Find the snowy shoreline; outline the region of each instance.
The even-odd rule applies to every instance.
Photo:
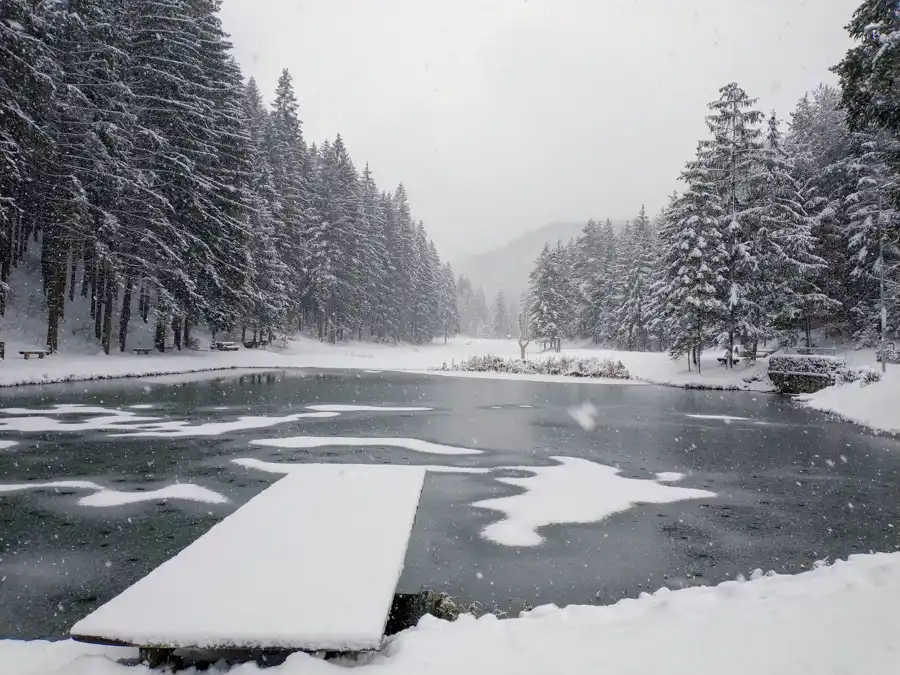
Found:
[[[548,604],[505,621],[489,614],[478,619],[465,615],[453,623],[426,616],[417,626],[390,638],[383,650],[360,658],[346,657],[330,663],[300,652],[289,657],[284,664],[262,670],[253,664],[231,667],[231,672],[287,675],[346,672],[347,667],[389,675],[487,673],[593,672],[601,662],[606,671],[647,675],[668,672],[744,675],[763,673],[897,673],[896,633],[900,630],[900,615],[894,610],[900,601],[900,552],[857,555],[795,575],[753,572],[749,579],[675,590],[665,588],[606,606],[574,605],[561,608]],[[142,665],[124,665],[116,661],[137,656],[135,649],[102,647],[71,642],[0,640],[0,667],[5,675],[76,675],[86,673],[113,675],[150,675],[153,671]]]
[[[561,353],[566,356],[610,358],[620,360],[630,372],[629,380],[531,374],[457,371],[446,369],[449,364],[490,354],[511,358],[518,358],[519,350],[515,340],[454,338],[447,343],[422,346],[352,342],[333,345],[302,337],[288,343],[287,348],[277,351],[243,349],[237,352],[170,352],[150,355],[81,353],[68,351],[42,359],[15,359],[12,355],[23,346],[7,341],[8,359],[0,364],[0,388],[83,381],[169,376],[248,370],[317,369],[405,373],[477,379],[499,379],[535,382],[627,386],[654,385],[696,390],[775,393],[766,375],[764,362],[749,367],[744,364],[729,370],[718,365],[712,352],[702,356],[702,372],[686,369],[685,362],[672,361],[666,353],[628,352],[590,348],[564,348]],[[877,433],[900,434],[900,417],[896,414],[900,401],[900,373],[891,368],[883,381],[862,388],[856,383],[836,386],[796,399],[797,404],[867,428]],[[851,354],[852,365],[872,365],[875,353],[855,352]],[[527,357],[533,361],[551,358],[557,353],[531,351]]]

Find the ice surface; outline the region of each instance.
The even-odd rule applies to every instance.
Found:
[[[312,412],[291,414],[284,416],[245,416],[229,422],[215,422],[200,424],[193,424],[181,420],[142,425],[140,431],[127,431],[114,435],[129,437],[189,437],[214,436],[236,431],[265,428],[306,419],[316,419],[336,417],[340,414],[336,412]]]
[[[109,488],[89,481],[69,480],[63,480],[39,483],[27,483],[0,485],[0,495],[33,490],[47,490],[74,489],[95,491],[94,493],[80,498],[77,502],[80,506],[97,507],[108,507],[142,502],[175,499],[215,504],[228,503],[228,499],[216,492],[194,484],[178,483],[155,490],[143,491],[122,491]]]
[[[278,474],[287,474],[298,470],[302,470],[308,464],[298,463],[269,462],[253,458],[239,458],[232,460],[232,462],[243,467]],[[489,473],[492,469],[484,468],[425,465],[419,465],[428,472],[439,473],[454,473],[477,474]]]
[[[139,644],[205,647],[221,646],[345,650],[378,648],[381,643],[384,625],[402,567],[425,475],[421,467],[337,465],[309,464],[304,469],[287,475],[212,528],[197,541],[74,626],[71,634]]]
[[[435,443],[417,439],[403,438],[380,438],[338,437],[299,436],[285,438],[253,440],[250,444],[270,447],[289,448],[346,447],[350,449],[357,447],[398,447],[413,451],[431,454],[454,455],[465,455],[482,454],[481,450]]]
[[[422,412],[434,410],[429,407],[413,407],[391,406],[356,405],[336,404],[325,404],[323,405],[311,405],[306,408],[318,411],[342,413],[343,412],[365,412],[369,411],[376,412]]]
[[[559,464],[548,467],[506,467],[511,470],[526,472],[534,475],[527,477],[498,477],[501,482],[524,488],[521,494],[476,502],[474,506],[503,512],[507,516],[504,520],[489,525],[481,532],[484,537],[496,543],[509,546],[539,546],[544,538],[536,531],[546,525],[557,524],[598,522],[615,513],[623,511],[639,503],[667,503],[690,499],[716,497],[714,492],[661,485],[651,480],[625,478],[619,475],[619,469],[578,458],[566,457],[553,457]]]

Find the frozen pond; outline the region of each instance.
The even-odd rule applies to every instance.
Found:
[[[900,443],[795,407],[783,399],[758,394],[696,391],[648,386],[549,383],[360,372],[281,371],[201,375],[25,387],[0,390],[0,637],[60,637],[72,623],[174,554],[267,485],[306,461],[419,464],[430,467],[400,589],[408,592],[431,586],[484,606],[516,611],[525,604],[606,602],[662,587],[715,582],[760,568],[795,573],[819,559],[900,547]],[[259,537],[286,535],[261,529]]]

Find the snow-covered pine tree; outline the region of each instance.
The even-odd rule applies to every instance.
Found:
[[[493,305],[492,336],[496,338],[505,338],[510,331],[511,324],[506,297],[504,293],[500,290],[495,297]]]
[[[217,303],[212,289],[218,287],[220,264],[210,243],[218,236],[228,237],[232,225],[241,242],[244,233],[231,216],[220,211],[219,176],[212,162],[220,142],[215,123],[219,114],[213,109],[220,103],[212,87],[225,85],[210,65],[217,59],[208,52],[220,49],[216,42],[225,37],[203,18],[212,7],[189,0],[159,0],[150,4],[126,3],[128,29],[131,35],[128,83],[135,97],[135,112],[142,131],[138,137],[139,168],[151,181],[149,189],[156,191],[168,204],[168,218],[156,225],[163,229],[152,233],[154,240],[168,247],[171,257],[179,260],[179,266],[159,270],[155,293],[156,345],[159,350],[165,349],[167,331],[171,322],[181,317],[212,317]]]
[[[276,223],[275,244],[291,273],[289,284],[290,294],[290,314],[300,328],[304,327],[304,310],[314,315],[314,302],[312,294],[309,265],[313,262],[306,245],[319,223],[312,201],[313,159],[307,150],[298,113],[298,105],[290,73],[285,68],[279,76],[273,104],[270,112],[266,144],[273,185],[277,198],[273,213]]]
[[[460,331],[460,312],[458,304],[458,296],[456,280],[449,261],[442,266],[440,277],[440,303],[439,310],[440,330],[446,343],[449,337],[454,336]]]
[[[569,319],[568,310],[570,306],[569,283],[564,267],[567,252],[559,242],[555,248],[545,245],[530,275],[529,293],[531,301],[529,312],[533,336],[558,349],[561,339],[565,336]]]
[[[42,185],[38,174],[43,156],[53,151],[52,138],[48,128],[53,107],[50,102],[53,93],[59,84],[60,72],[47,38],[48,24],[53,18],[52,9],[45,3],[37,4],[28,0],[5,0],[0,18],[0,252],[0,314],[4,313],[9,275],[23,254],[34,231],[40,228],[40,219],[34,207],[42,202]]]
[[[393,195],[393,203],[396,209],[396,227],[393,250],[391,251],[393,266],[396,271],[393,287],[397,303],[395,307],[399,330],[399,340],[414,340],[413,319],[413,309],[415,305],[415,289],[420,265],[418,248],[416,244],[416,228],[412,218],[406,190],[402,182],[396,189]]]
[[[192,6],[193,30],[202,65],[201,85],[208,101],[207,108],[212,112],[207,122],[213,155],[201,154],[196,160],[207,186],[207,203],[202,221],[193,223],[194,234],[205,248],[203,257],[207,265],[196,271],[198,290],[203,299],[198,311],[188,311],[177,317],[173,327],[176,346],[180,346],[182,337],[178,319],[184,319],[187,333],[191,322],[201,318],[214,331],[230,328],[238,321],[237,313],[242,301],[241,293],[247,280],[250,239],[249,221],[252,198],[251,187],[253,180],[252,145],[244,112],[245,85],[239,68],[231,53],[232,45],[222,27],[219,15],[222,0],[190,0]]]
[[[386,334],[386,323],[390,308],[389,298],[391,291],[388,285],[390,274],[390,262],[387,249],[387,232],[386,213],[371,171],[367,163],[359,178],[359,226],[360,232],[359,251],[360,263],[364,276],[362,282],[362,312],[373,333],[383,340]]]
[[[713,139],[701,142],[700,160],[704,162],[715,185],[722,210],[720,225],[727,254],[727,285],[725,299],[728,312],[723,321],[721,339],[727,347],[730,367],[736,338],[753,339],[761,330],[752,320],[757,315],[753,306],[754,286],[759,263],[749,243],[754,236],[751,214],[755,204],[750,178],[758,164],[762,144],[759,124],[763,117],[762,113],[754,108],[757,100],[751,99],[737,83],[732,82],[720,88],[720,97],[708,105],[712,113],[705,119]]]
[[[847,127],[845,113],[840,108],[839,92],[830,87],[822,85],[800,100],[792,116],[789,132],[785,141],[785,147],[793,166],[804,200],[804,207],[811,220],[812,234],[816,243],[815,254],[826,262],[814,279],[815,284],[831,302],[814,311],[809,320],[830,333],[840,334],[847,331],[850,321],[848,292],[852,286],[849,267],[847,263],[847,233],[846,198],[855,188],[850,175],[852,137]]]
[[[422,221],[416,224],[415,241],[417,265],[415,269],[415,277],[413,281],[413,301],[411,317],[411,338],[414,343],[421,344],[431,341],[437,332],[439,289],[437,274],[438,262],[425,232]]]
[[[670,344],[669,353],[674,357],[687,355],[699,368],[701,351],[715,334],[723,319],[728,313],[728,307],[722,299],[722,289],[728,285],[728,252],[722,240],[721,221],[723,213],[716,182],[717,178],[707,165],[702,144],[698,149],[698,158],[688,163],[681,176],[686,188],[667,212],[664,226],[659,234],[661,249],[661,279],[655,290],[665,302],[660,304]]]
[[[846,27],[850,36],[857,44],[848,51],[841,63],[831,69],[839,76],[841,91],[841,105],[847,112],[849,125],[852,130],[864,131],[872,127],[885,129],[895,136],[900,135],[900,102],[896,94],[896,84],[900,76],[900,11],[895,0],[864,0],[855,12],[850,23]]]
[[[759,338],[772,337],[774,327],[780,328],[781,343],[796,342],[796,333],[802,329],[809,346],[813,316],[825,310],[831,302],[816,285],[825,261],[815,254],[816,242],[812,232],[812,220],[805,211],[802,190],[796,178],[796,168],[785,150],[778,120],[774,111],[768,121],[766,140],[760,154],[760,162],[751,181],[756,197],[756,210],[751,216],[753,223],[753,239],[749,242],[754,258],[758,261],[751,290],[751,323],[757,327],[757,333],[751,337],[753,351]]]
[[[290,285],[292,271],[282,258],[276,243],[276,235],[284,226],[275,215],[280,209],[279,200],[273,184],[268,158],[267,142],[269,118],[255,80],[251,77],[246,86],[244,105],[244,117],[247,121],[252,148],[253,183],[251,187],[253,206],[250,222],[250,235],[251,263],[248,282],[246,286],[242,322],[245,328],[249,327],[257,337],[287,329],[290,304]]]
[[[900,185],[900,179],[890,164],[890,160],[900,152],[900,145],[888,132],[880,131],[856,132],[860,147],[851,174],[856,178],[856,190],[847,197],[849,224],[849,252],[851,256],[852,276],[856,283],[854,305],[851,311],[856,342],[863,346],[873,346],[879,343],[883,323],[887,339],[894,339],[897,335],[897,309],[900,298],[900,214],[893,199]]]
[[[649,337],[648,324],[650,320],[648,309],[650,294],[649,284],[654,267],[656,254],[655,237],[650,220],[643,205],[638,215],[626,231],[628,239],[626,246],[628,264],[621,267],[620,290],[621,303],[616,316],[619,343],[627,349],[641,351],[649,349]]]

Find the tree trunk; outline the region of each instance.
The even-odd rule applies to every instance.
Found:
[[[247,326],[242,324],[241,342],[244,343],[246,342],[246,338]]]
[[[733,328],[730,328],[729,333],[729,348],[727,358],[727,364],[729,369],[733,368],[734,342],[734,332]]]
[[[161,318],[158,318],[156,324],[154,339],[154,346],[161,353],[165,351],[165,343],[167,330],[165,321]]]
[[[71,253],[71,267],[69,281],[69,300],[70,302],[74,301],[77,269],[77,259],[74,247],[70,249]]]
[[[48,290],[48,319],[47,348],[52,353],[58,352],[58,340],[59,324],[62,313],[61,309],[64,299],[65,270],[60,271],[58,267],[53,271]]]
[[[182,322],[180,317],[177,317],[172,320],[172,328],[174,336],[174,344],[176,348],[180,351],[182,348]]]
[[[190,348],[190,341],[191,323],[188,317],[185,317],[184,321],[183,336],[183,341],[185,348]]]
[[[131,316],[132,291],[134,280],[132,276],[127,276],[125,280],[122,305],[120,313],[119,328],[119,344],[120,352],[124,352],[126,348],[127,334]]]
[[[102,343],[105,354],[109,355],[111,350],[112,328],[112,317],[114,300],[116,293],[116,285],[112,276],[107,272],[105,283],[104,317],[102,331]]]
[[[96,273],[98,277],[92,297],[92,303],[94,310],[93,316],[95,321],[95,338],[100,342],[102,335],[102,316],[104,291],[107,280],[104,268],[99,268]]]

